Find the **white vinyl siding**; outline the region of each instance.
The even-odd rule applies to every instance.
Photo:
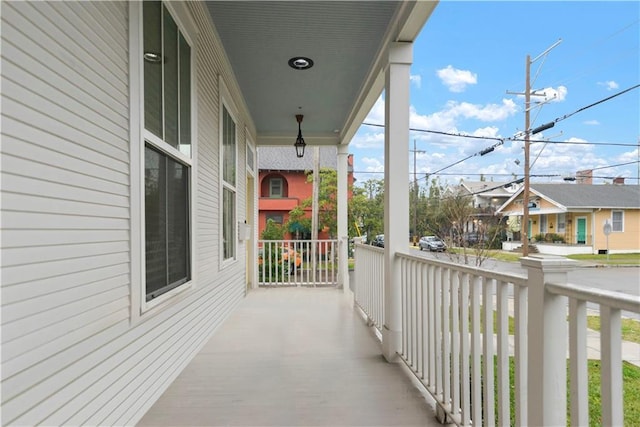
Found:
[[[241,106],[241,97],[202,3],[176,3],[175,7],[191,13],[193,24],[198,30],[194,53],[198,83],[193,116],[199,117],[193,168],[201,184],[193,188],[195,248],[197,286],[145,314],[144,322],[134,319],[131,290],[140,288],[140,256],[132,252],[138,230],[132,180],[131,169],[140,171],[140,165],[131,165],[132,149],[130,118],[129,28],[138,22],[129,10],[140,6],[140,2],[3,2],[2,7],[2,334],[2,425],[134,425],[196,353],[241,299],[245,290],[244,259],[219,271],[220,215],[218,119],[219,113],[217,75],[225,75],[232,99]],[[237,212],[244,212],[244,176],[238,171]],[[238,131],[250,120],[243,109],[238,109]],[[238,161],[245,165],[244,146]]]

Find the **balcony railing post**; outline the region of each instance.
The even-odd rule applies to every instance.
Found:
[[[527,371],[528,381],[527,411],[528,419],[527,424],[531,426],[554,425],[566,425],[566,407],[567,303],[566,298],[548,292],[545,288],[547,283],[567,283],[567,273],[575,267],[575,262],[562,257],[533,255],[521,259],[521,263],[528,271],[528,367]]]

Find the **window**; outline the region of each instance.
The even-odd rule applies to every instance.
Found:
[[[275,223],[281,225],[283,225],[284,221],[284,216],[283,214],[279,214],[267,213],[266,215],[266,219],[267,221],[271,220]]]
[[[223,204],[222,232],[223,240],[223,260],[231,259],[235,257],[235,231],[236,209],[236,125],[233,118],[223,103],[222,114],[221,138],[222,146]]]
[[[612,231],[615,232],[623,232],[624,230],[624,212],[622,211],[612,211]]]
[[[270,187],[270,191],[269,193],[271,198],[279,198],[283,197],[283,179],[281,178],[271,178],[269,182]]]
[[[144,107],[144,209],[145,297],[148,302],[191,280],[191,170],[192,166],[191,93],[191,48],[166,6],[161,1],[145,1],[142,6],[143,20],[143,54],[141,59],[143,67]]]
[[[566,215],[567,214],[563,213],[557,215],[557,232],[560,233],[564,233],[566,228]]]
[[[543,215],[540,215],[540,233],[547,233],[547,215]]]

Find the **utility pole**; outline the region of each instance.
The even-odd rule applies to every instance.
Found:
[[[416,141],[414,138],[413,143],[413,150],[408,150],[413,153],[413,166],[414,184],[413,193],[414,191],[413,212],[413,225],[414,245],[416,244],[415,239],[417,236],[417,214],[418,188],[417,177],[416,154],[419,153],[425,153],[425,150],[417,150],[416,145]]]
[[[525,99],[524,161],[523,208],[523,217],[521,227],[521,237],[522,241],[523,257],[529,256],[529,204],[530,182],[530,136],[550,128],[554,126],[554,122],[548,123],[533,130],[530,130],[530,126],[531,96],[546,96],[546,93],[539,93],[531,90],[531,84],[530,69],[532,64],[542,57],[545,57],[554,48],[562,42],[561,39],[531,61],[529,54],[526,58],[525,77],[525,94],[518,93],[506,92],[511,94],[524,95]]]
[[[523,257],[527,257],[529,253],[529,207],[530,177],[530,131],[530,104],[531,96],[530,73],[530,68],[531,64],[530,55],[527,55],[526,60],[525,107],[525,131],[524,154],[524,174],[523,197],[523,220],[521,226],[521,237],[522,241]]]

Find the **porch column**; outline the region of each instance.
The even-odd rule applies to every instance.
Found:
[[[400,251],[407,252],[409,243],[409,156],[410,66],[412,62],[413,44],[405,42],[396,42],[389,48],[389,63],[386,72],[385,97],[385,162],[384,185],[385,189],[384,210],[384,266],[385,270],[384,285],[384,323],[382,333],[383,354],[387,361],[392,362],[397,360],[397,356],[401,349],[401,296],[399,263],[396,258],[396,252]]]
[[[349,292],[348,259],[348,145],[338,144],[337,169],[337,225],[338,247],[338,284],[342,286],[345,293]]]
[[[528,314],[527,345],[528,351],[527,382],[527,406],[528,426],[552,426],[566,425],[566,390],[567,326],[566,318],[567,312],[567,303],[564,297],[546,291],[546,283],[567,283],[567,272],[575,268],[575,262],[559,256],[532,255],[521,259],[521,265],[528,269]]]

